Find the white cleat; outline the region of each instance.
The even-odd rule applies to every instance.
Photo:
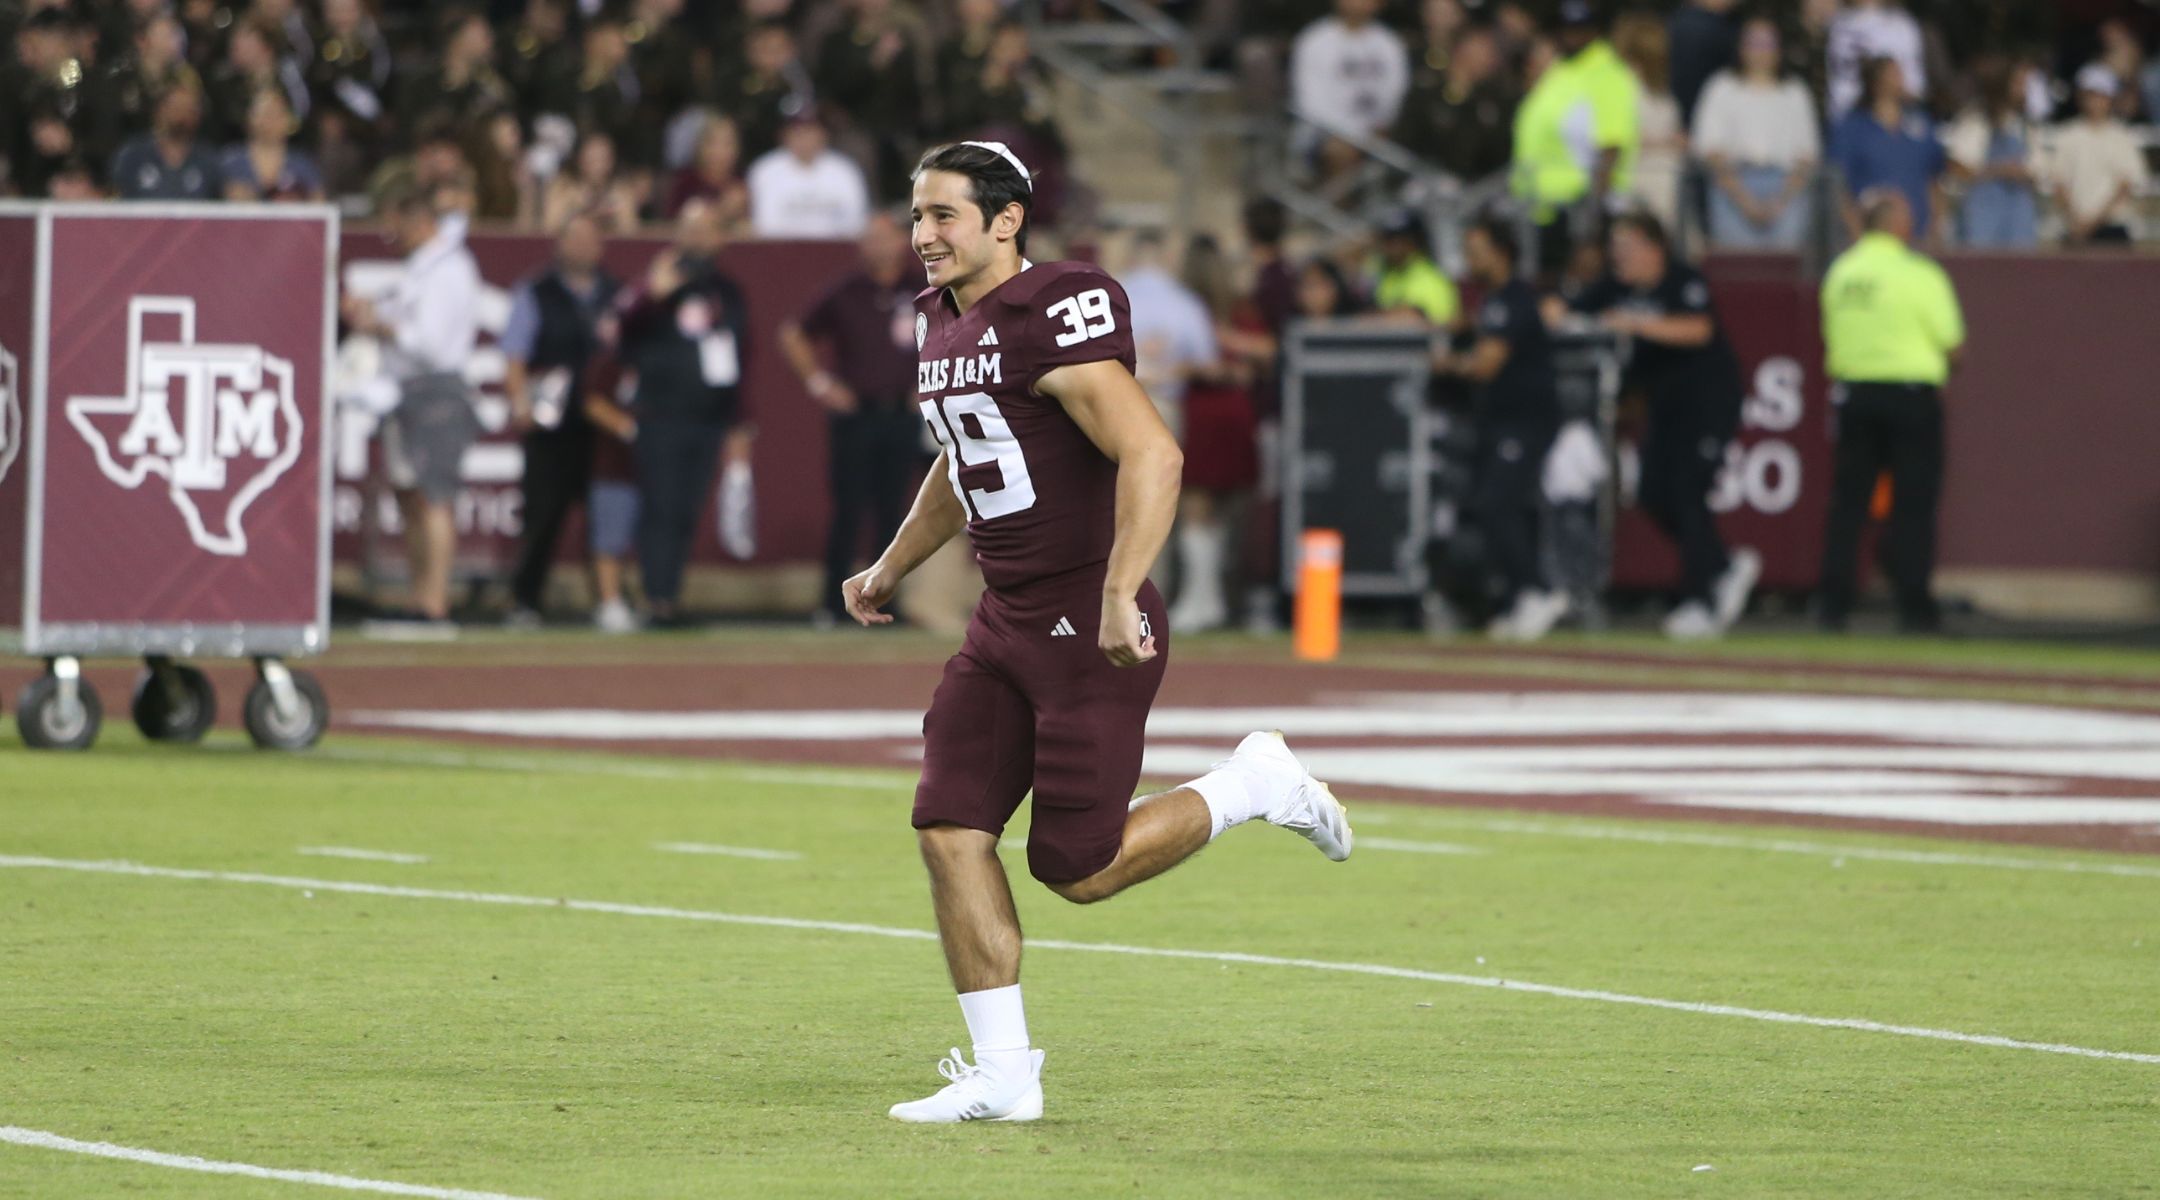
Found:
[[[1731,552],[1728,568],[1714,584],[1715,614],[1721,630],[1730,627],[1745,613],[1749,599],[1761,575],[1762,561],[1760,554],[1752,548],[1744,547]]]
[[[889,1110],[890,1117],[909,1123],[955,1123],[975,1120],[1020,1122],[1038,1120],[1044,1111],[1041,1078],[1044,1051],[1030,1050],[1030,1074],[1023,1087],[1016,1087],[998,1074],[967,1062],[957,1046],[939,1065],[940,1074],[950,1081],[946,1087],[925,1099],[893,1105]]]
[[[1314,778],[1288,747],[1281,731],[1260,731],[1248,735],[1239,744],[1232,758],[1248,758],[1273,776],[1286,782],[1285,791],[1263,816],[1269,823],[1290,829],[1311,842],[1331,861],[1344,861],[1352,852],[1354,837],[1344,806],[1324,783]]]

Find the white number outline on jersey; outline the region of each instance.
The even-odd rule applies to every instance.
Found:
[[[1066,297],[1047,309],[1045,315],[1062,318],[1068,330],[1056,336],[1056,345],[1062,348],[1101,336],[1115,329],[1115,319],[1107,289],[1098,288]]]
[[[934,435],[947,452],[948,477],[955,494],[978,520],[986,521],[1028,510],[1037,502],[1036,492],[1020,445],[990,394],[977,392],[923,400],[919,405]],[[964,489],[960,481],[960,469],[987,461],[996,463],[1003,481],[999,490]],[[984,436],[972,437],[956,416],[973,414]]]

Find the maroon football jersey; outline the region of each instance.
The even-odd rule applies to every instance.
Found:
[[[950,483],[967,513],[969,535],[988,587],[1004,590],[1108,560],[1114,532],[1116,468],[1055,400],[1032,390],[1044,374],[1059,366],[1110,359],[1135,368],[1128,299],[1118,283],[1097,267],[1076,261],[1032,265],[994,289],[964,314],[958,313],[944,288],[926,290],[916,298],[919,402],[925,419],[946,453]]]

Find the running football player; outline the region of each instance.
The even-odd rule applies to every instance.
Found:
[[[1127,297],[1110,275],[1082,262],[1032,264],[1024,257],[1032,198],[1030,174],[1002,143],[966,142],[929,150],[914,173],[911,234],[930,286],[916,298],[920,410],[943,451],[893,541],[875,564],[843,585],[848,613],[865,626],[892,620],[880,611],[909,572],[965,527],[987,585],[959,652],[948,661],[924,722],[925,758],[911,817],[929,875],[939,934],[973,1046],[973,1063],[957,1049],[939,1067],[949,1084],[931,1096],[890,1108],[901,1121],[1034,1120],[1043,1114],[1042,1053],[1031,1044],[1018,981],[1023,937],[997,846],[1004,826],[1031,789],[1034,799],[1026,856],[1033,876],[1076,904],[1103,900],[1175,866],[1231,827],[1256,818],[1299,832],[1332,861],[1348,857],[1353,836],[1340,802],[1292,756],[1279,733],[1253,733],[1202,778],[1135,801],[1146,719],[1166,667],[1170,641],[1162,598],[1145,577],[1173,525],[1183,455],[1135,377]]]

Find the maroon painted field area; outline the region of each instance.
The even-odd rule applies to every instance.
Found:
[[[1579,646],[1519,656],[1391,643],[1353,644],[1351,662],[1321,666],[1290,662],[1277,647],[1202,641],[1179,652],[1151,722],[1148,778],[1172,783],[1203,771],[1249,728],[1283,727],[1313,770],[1347,796],[1537,811],[1850,828],[2160,854],[2160,693],[2149,678],[2064,671],[1788,662],[1740,653],[1709,660]],[[332,738],[391,734],[481,744],[906,769],[920,756],[919,722],[949,645],[928,636],[733,632],[713,637],[627,640],[479,638],[442,646],[347,642],[316,669],[336,711]],[[131,668],[98,663],[89,674],[106,697],[110,736],[124,736]],[[211,664],[228,724],[248,681],[244,668]]]

